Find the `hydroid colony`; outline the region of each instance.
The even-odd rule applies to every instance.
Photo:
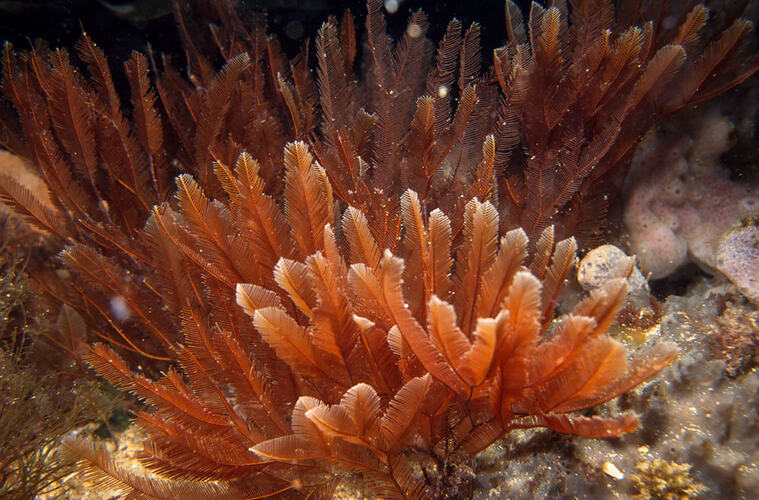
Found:
[[[136,418],[149,435],[141,461],[155,474],[145,478],[123,469],[89,443],[72,441],[65,444],[90,472],[131,495],[171,498],[328,496],[347,474],[362,478],[367,489],[383,497],[443,496],[466,490],[454,468],[511,430],[540,426],[587,437],[613,436],[636,428],[635,415],[581,417],[573,413],[608,401],[650,377],[673,359],[675,349],[663,344],[629,358],[624,347],[606,333],[626,295],[626,280],[611,280],[564,316],[553,312],[578,248],[571,234],[597,235],[635,144],[651,125],[667,114],[725,91],[757,70],[756,58],[741,59],[741,46],[752,25],[741,18],[722,31],[709,30],[706,7],[650,6],[627,1],[617,13],[609,0],[555,1],[547,8],[533,2],[526,20],[514,3],[506,2],[507,43],[482,62],[478,26],[451,21],[436,50],[427,38],[425,14],[414,12],[400,41],[388,38],[380,0],[370,0],[361,38],[350,14],[322,25],[313,48],[288,61],[260,22],[245,25],[229,2],[209,2],[215,18],[208,41],[225,60],[218,73],[201,39],[190,37],[186,10],[177,16],[186,38],[188,79],[165,59],[135,53],[125,66],[131,97],[128,109],[116,92],[105,55],[86,34],[76,48],[88,76],[71,63],[66,50],[3,51],[3,94],[12,108],[1,115],[4,146],[34,164],[50,189],[52,204],[45,203],[11,177],[0,175],[2,199],[61,247],[60,259],[39,263],[30,272],[55,305],[84,318],[89,334],[60,336],[59,345],[150,406]],[[659,22],[666,15],[680,20],[672,28]],[[316,60],[315,82],[307,63]]]

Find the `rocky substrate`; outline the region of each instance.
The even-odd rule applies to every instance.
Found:
[[[641,428],[619,438],[593,440],[563,436],[547,431],[514,432],[482,453],[477,459],[476,498],[534,499],[539,498],[713,498],[718,495],[724,498],[759,498],[759,370],[757,366],[757,310],[728,285],[713,286],[705,280],[685,297],[672,296],[665,301],[659,326],[651,331],[645,343],[675,341],[682,350],[679,360],[653,380],[602,408],[599,412],[610,415],[632,410],[641,416]],[[726,348],[725,340],[740,343],[742,349],[732,352]],[[733,339],[736,330],[749,338]]]

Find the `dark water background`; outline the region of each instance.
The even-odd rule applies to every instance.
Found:
[[[27,48],[34,40],[45,39],[54,47],[71,47],[79,38],[84,28],[97,43],[104,47],[110,58],[115,61],[127,60],[132,50],[143,50],[148,41],[157,52],[181,54],[179,38],[171,11],[173,0],[111,0],[112,10],[99,0],[0,0],[0,40],[9,41],[17,48]],[[491,49],[501,45],[505,38],[504,0],[456,0],[448,1],[400,0],[400,6],[396,13],[387,15],[390,31],[396,39],[402,32],[411,12],[421,9],[427,14],[430,22],[429,37],[436,42],[440,39],[449,20],[456,16],[465,26],[474,21],[481,23],[484,49]],[[249,0],[240,2],[253,10],[267,12],[270,32],[278,36],[289,54],[295,53],[307,37],[313,38],[322,22],[330,15],[341,16],[345,9],[349,9],[358,17],[357,24],[362,23],[366,7],[364,1],[350,0]],[[116,9],[131,10],[131,13],[117,14]],[[522,0],[523,9],[530,3]]]

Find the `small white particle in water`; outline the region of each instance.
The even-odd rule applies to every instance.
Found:
[[[438,94],[440,98],[444,98],[448,96],[449,91],[448,87],[444,85],[440,85],[438,89]]]
[[[388,13],[393,14],[397,12],[399,7],[399,3],[398,0],[385,0],[384,5],[385,8]]]
[[[408,26],[407,31],[408,35],[412,38],[418,38],[420,37],[422,33],[422,29],[420,25],[416,23],[410,23]]]
[[[620,480],[624,478],[624,474],[612,463],[607,461],[603,463],[602,469],[604,473],[615,479]]]
[[[117,295],[111,298],[110,303],[111,310],[115,317],[120,321],[126,321],[130,319],[132,312],[123,297]]]

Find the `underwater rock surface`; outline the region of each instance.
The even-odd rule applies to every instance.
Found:
[[[732,377],[727,372],[727,360],[714,359],[713,344],[720,332],[715,323],[727,301],[739,300],[727,289],[710,287],[705,284],[688,297],[671,296],[664,305],[662,320],[654,340],[671,340],[683,350],[679,360],[655,379],[608,405],[603,411],[612,415],[632,409],[641,415],[641,429],[622,437],[604,440],[576,439],[541,431],[515,433],[489,448],[477,458],[477,499],[589,498],[607,499],[622,498],[712,498],[718,495],[727,498],[756,498],[759,493],[759,374],[755,365]]]

